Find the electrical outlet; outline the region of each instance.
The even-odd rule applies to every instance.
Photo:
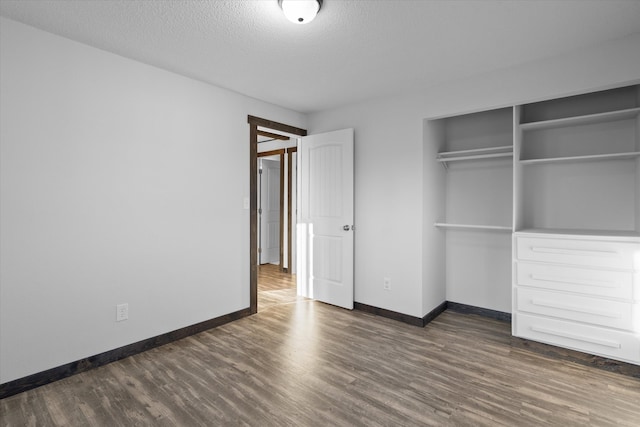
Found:
[[[383,282],[383,286],[384,290],[385,290],[389,291],[391,288],[391,279],[388,277],[384,277]]]
[[[123,321],[128,319],[128,304],[126,303],[124,304],[118,304],[116,307],[116,321],[118,322]]]

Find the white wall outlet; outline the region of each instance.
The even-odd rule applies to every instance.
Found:
[[[391,279],[388,277],[384,277],[383,282],[383,286],[384,290],[385,290],[389,291],[391,288]]]
[[[123,321],[128,319],[128,304],[126,303],[124,304],[118,304],[116,307],[116,321],[118,322]]]

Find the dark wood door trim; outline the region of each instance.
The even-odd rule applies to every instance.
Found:
[[[284,239],[284,235],[283,231],[284,225],[284,187],[285,189],[284,176],[285,157],[286,149],[278,149],[265,152],[261,152],[257,153],[258,158],[271,156],[275,155],[279,155],[280,167],[279,186],[280,190],[279,197],[279,206],[280,210],[279,217],[279,231],[280,229],[279,238],[279,265],[280,271],[285,271],[284,266],[284,249],[283,245]],[[288,251],[290,254],[290,245]],[[289,262],[287,265],[290,266]],[[291,188],[289,184],[289,188]]]
[[[288,241],[287,263],[288,269],[286,272],[290,274],[292,273],[292,253],[291,249],[292,245],[292,223],[291,219],[293,218],[292,211],[293,208],[292,203],[292,191],[291,193],[292,185],[292,163],[293,153],[297,151],[297,147],[287,148],[288,163],[287,161],[288,168],[287,171],[287,187],[289,190],[287,194],[287,211],[290,219],[288,222],[288,231],[287,235]]]
[[[258,155],[257,151],[258,141],[258,132],[263,132],[257,128],[262,127],[276,131],[288,133],[299,136],[306,136],[308,132],[304,129],[298,128],[277,122],[249,115],[248,120],[250,127],[250,165],[249,169],[250,175],[250,277],[250,313],[253,314],[257,313],[257,163]]]
[[[284,238],[282,229],[284,221],[283,202],[284,197],[283,192],[284,185],[283,181],[284,159],[285,149],[279,149],[263,152],[257,152],[257,158],[268,157],[278,155],[280,164],[279,185],[279,231],[280,229],[279,238],[279,263],[278,265],[281,271],[283,270],[283,247],[282,247]],[[262,217],[258,214],[258,221]],[[258,131],[259,136],[262,131]],[[260,230],[259,226],[257,229]]]
[[[250,124],[250,191],[250,282],[250,313],[253,314],[257,313],[257,262],[258,264],[257,251],[258,244],[257,237],[257,180],[258,170],[257,163],[257,150],[258,140],[257,125]]]
[[[281,123],[249,115],[248,118],[248,123],[257,126],[277,131],[284,132],[299,136],[307,136],[307,130],[291,126]]]
[[[282,135],[269,132],[260,130],[258,130],[258,135],[261,136],[271,138],[277,140],[281,140],[286,141],[290,139],[289,137]]]
[[[269,151],[256,153],[258,158],[262,157],[266,157],[276,155],[281,155],[285,153],[285,149],[280,149],[276,150],[273,150]]]
[[[280,267],[280,271],[284,271],[284,248],[283,244],[284,240],[284,155],[286,151],[283,147],[278,150],[265,151],[258,153],[258,157],[280,156],[280,199],[278,202],[280,206],[280,254],[278,260],[278,264]],[[289,221],[291,221],[291,216],[289,216]],[[257,134],[261,134],[259,130]]]
[[[280,216],[279,221],[279,263],[280,271],[283,271],[284,267],[284,216],[285,212],[284,197],[285,183],[284,179],[285,167],[285,153],[283,149],[280,155],[280,167],[279,184],[280,189],[279,198]]]

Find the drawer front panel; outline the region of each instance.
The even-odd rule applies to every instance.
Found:
[[[517,237],[517,258],[523,260],[582,266],[627,269],[631,270],[634,266],[634,253],[640,249],[640,245],[632,243],[601,241],[526,237]]]
[[[631,300],[633,296],[633,274],[629,272],[605,270],[598,270],[550,264],[538,264],[521,262],[516,265],[517,272],[516,276],[518,285],[533,286],[539,288],[579,293],[589,295]]]
[[[636,335],[619,331],[613,331],[593,326],[577,324],[572,322],[519,313],[515,313],[515,335],[520,337],[594,354],[634,363],[640,365],[640,337]]]
[[[601,326],[623,329],[632,331],[635,327],[633,320],[633,305],[629,303],[594,298],[529,288],[517,288],[517,310],[526,312],[551,316],[588,323]]]

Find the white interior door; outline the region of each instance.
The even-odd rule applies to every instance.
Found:
[[[300,138],[298,149],[298,212],[297,235],[298,248],[297,277],[298,294],[304,296],[349,309],[353,309],[354,233],[353,228],[354,204],[353,200],[354,182],[354,135],[353,128]]]
[[[260,181],[259,220],[260,225],[259,258],[259,264],[280,264],[280,160],[260,159],[261,164],[260,173]]]

